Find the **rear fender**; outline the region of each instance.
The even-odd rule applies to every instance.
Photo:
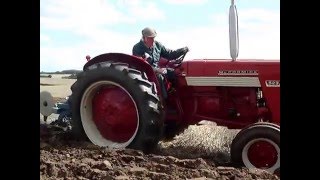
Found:
[[[154,82],[156,85],[158,95],[161,95],[162,97],[160,86],[155,74],[151,66],[148,62],[143,59],[139,57],[133,56],[127,54],[119,53],[106,53],[97,56],[90,60],[84,65],[83,70],[83,71],[87,71],[89,66],[99,63],[108,61],[117,62],[126,63],[130,65],[130,67],[134,67],[135,69],[146,73],[147,77],[150,82]]]

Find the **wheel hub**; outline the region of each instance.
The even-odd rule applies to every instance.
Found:
[[[137,106],[132,96],[124,87],[117,83],[110,81],[98,81],[91,84],[84,92],[81,100],[80,109],[81,120],[85,132],[90,141],[99,146],[113,148],[126,148],[133,140],[137,133],[139,125],[139,116]]]
[[[93,109],[92,107],[93,115],[93,119],[98,129],[103,137],[114,142],[118,142],[120,143],[128,141],[132,137],[135,132],[137,125],[137,113],[133,102],[127,93],[120,88],[116,86],[110,86],[103,88],[97,92],[93,99]]]
[[[253,165],[258,168],[262,168],[267,169],[274,166],[276,163],[278,159],[278,154],[277,150],[274,146],[273,144],[272,144],[267,141],[262,140],[258,140],[258,141],[253,142],[248,149],[248,158],[252,165]]]

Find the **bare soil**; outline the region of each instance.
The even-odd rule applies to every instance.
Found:
[[[46,130],[46,126],[40,126],[40,179],[138,179],[280,179],[280,178],[265,171],[257,169],[249,170],[243,167],[232,167],[229,154],[229,145],[235,132],[224,133],[216,137],[210,134],[206,136],[202,136],[209,131],[214,130],[221,133],[228,131],[226,128],[211,125],[191,126],[181,134],[177,136],[171,141],[161,141],[155,151],[149,154],[145,154],[140,151],[129,149],[108,149],[99,147],[94,145],[88,141],[74,141],[69,133],[57,133]]]
[[[217,126],[213,123],[205,123],[201,125],[194,125],[190,126],[183,132],[170,141],[160,141],[155,151],[149,154],[145,154],[140,151],[129,149],[109,149],[98,147],[87,141],[74,141],[69,133],[58,133],[47,129],[43,122],[42,116],[40,114],[40,147],[40,179],[44,180],[49,179],[152,179],[199,179],[280,179],[280,178],[263,170],[255,169],[250,170],[243,167],[234,167],[230,161],[230,145],[233,138],[238,131],[228,129],[224,127]],[[69,86],[70,82],[66,82],[65,87],[61,86],[57,89],[45,89],[51,92],[55,92],[54,101],[62,101],[68,94]],[[48,121],[54,120],[57,116],[53,114],[48,117]],[[47,81],[50,78],[44,78],[43,81]],[[47,82],[40,82],[46,84],[51,84]],[[44,89],[40,86],[40,91]],[[51,88],[53,86],[45,86]]]

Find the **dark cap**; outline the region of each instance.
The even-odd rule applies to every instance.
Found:
[[[156,37],[157,34],[155,30],[149,27],[147,27],[142,30],[142,35],[145,37]]]

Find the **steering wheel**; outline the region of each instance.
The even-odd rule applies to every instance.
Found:
[[[174,61],[173,66],[174,64],[174,68],[177,68],[181,66],[184,59],[187,53],[188,52],[185,53],[179,57],[175,60]]]
[[[180,67],[184,59],[186,54],[187,54],[187,52],[181,55],[181,56],[176,59],[171,61],[167,61],[165,65],[165,67],[167,67],[169,63],[170,62],[174,62],[172,64],[174,69],[175,69],[179,67]]]

